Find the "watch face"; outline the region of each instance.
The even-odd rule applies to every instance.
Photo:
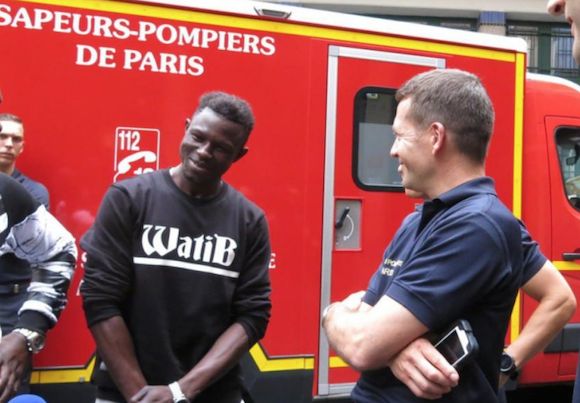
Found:
[[[36,336],[32,341],[31,339],[31,344],[34,352],[38,352],[42,350],[45,344],[45,338],[43,335],[37,334],[37,338]]]
[[[515,365],[513,357],[506,353],[503,353],[501,359],[501,365],[500,367],[502,371],[508,371],[512,369]]]
[[[45,344],[45,340],[46,340],[44,335],[35,331],[23,328],[20,328],[13,330],[23,335],[26,339],[28,346],[29,351],[35,353],[40,352],[43,348]]]

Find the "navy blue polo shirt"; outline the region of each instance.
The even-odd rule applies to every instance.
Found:
[[[469,320],[479,344],[479,353],[476,358],[460,369],[460,384],[443,397],[439,402],[496,402],[500,358],[512,308],[522,277],[522,261],[523,255],[521,229],[519,222],[507,208],[499,201],[491,178],[482,177],[467,182],[424,204],[421,209],[407,217],[384,253],[383,260],[370,282],[364,301],[371,305],[376,304],[383,295],[387,295],[404,306],[433,332],[441,332],[457,319]],[[403,384],[395,378],[389,368],[363,372],[351,395],[356,403],[386,402],[422,402]]]

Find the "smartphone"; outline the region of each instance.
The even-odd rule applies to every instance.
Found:
[[[444,334],[434,345],[437,349],[447,360],[454,368],[459,368],[470,359],[474,357],[478,351],[478,344],[471,327],[467,321],[462,319],[454,323]]]

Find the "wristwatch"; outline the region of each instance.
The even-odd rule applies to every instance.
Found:
[[[26,338],[28,351],[35,354],[39,353],[44,347],[46,339],[44,334],[24,328],[17,328],[12,331],[22,334]]]
[[[519,372],[516,366],[514,357],[508,353],[504,351],[502,352],[500,368],[500,372],[508,377],[513,380],[517,379]]]
[[[168,385],[168,386],[173,396],[173,402],[176,403],[190,403],[190,401],[186,398],[181,389],[178,383],[179,382],[174,382]]]

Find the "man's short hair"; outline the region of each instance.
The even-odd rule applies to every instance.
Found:
[[[222,92],[210,92],[202,95],[200,98],[198,107],[194,114],[200,113],[203,109],[208,108],[232,122],[239,124],[243,127],[244,133],[247,138],[251,132],[255,123],[255,119],[251,108],[248,102],[236,96]]]
[[[464,71],[453,69],[440,69],[422,73],[410,79],[397,91],[396,96],[397,102],[407,98],[411,98],[410,114],[415,123],[424,129],[434,122],[441,122],[450,133],[452,140],[460,152],[479,163],[484,163],[494,126],[494,111],[488,95],[479,78],[473,74]]]
[[[7,113],[3,113],[1,114],[0,115],[0,121],[10,121],[23,125],[23,121],[17,116],[12,114]]]

